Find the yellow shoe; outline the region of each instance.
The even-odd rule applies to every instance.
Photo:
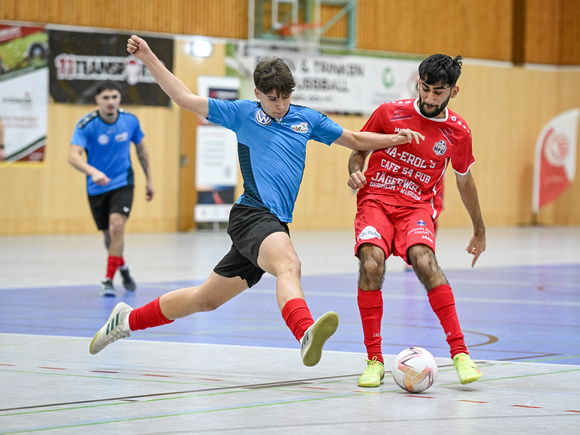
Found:
[[[459,353],[453,357],[453,363],[459,377],[461,384],[467,384],[478,380],[482,375],[476,364],[472,361],[468,354],[464,353]]]
[[[384,364],[377,360],[376,356],[371,360],[367,360],[367,367],[363,374],[358,378],[358,387],[379,387],[384,376],[385,371]]]

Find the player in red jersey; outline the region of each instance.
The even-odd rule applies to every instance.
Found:
[[[392,255],[398,256],[412,266],[418,278],[426,288],[429,301],[443,328],[460,381],[463,385],[481,378],[481,372],[469,357],[456,312],[452,289],[436,261],[434,222],[442,208],[442,181],[449,162],[454,169],[459,193],[472,221],[474,232],[466,251],[473,255],[472,267],[486,247],[485,231],[475,183],[469,169],[473,163],[471,131],[463,119],[447,108],[449,100],[457,96],[459,89],[456,83],[461,73],[462,58],[436,54],[424,60],[419,67],[419,98],[385,103],[378,107],[362,130],[388,134],[395,133],[404,128],[421,132],[427,138],[419,144],[413,143],[372,152],[352,152],[349,161],[349,187],[358,191],[355,224],[355,254],[360,260],[358,300],[368,358],[366,371],[357,379],[360,387],[378,387],[385,373],[381,345],[381,323],[383,311],[382,287],[385,271],[385,259]],[[363,173],[366,157],[370,154],[367,171]]]

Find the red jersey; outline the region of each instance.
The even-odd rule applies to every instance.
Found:
[[[447,108],[445,118],[427,118],[421,114],[417,104],[418,98],[384,103],[377,108],[361,130],[395,135],[401,129],[410,129],[425,135],[425,140],[392,147],[372,152],[365,175],[368,183],[357,193],[358,202],[369,199],[392,205],[427,209],[435,220],[442,209],[442,186],[443,178],[449,162],[457,173],[466,174],[475,160],[472,153],[472,141],[471,132],[464,120]]]

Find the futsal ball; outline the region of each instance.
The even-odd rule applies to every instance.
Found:
[[[394,380],[399,387],[411,393],[418,393],[426,390],[432,386],[436,379],[438,372],[438,367],[435,359],[429,351],[419,347],[410,347],[399,353],[394,359],[392,372]]]

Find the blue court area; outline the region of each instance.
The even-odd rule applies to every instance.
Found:
[[[445,271],[454,290],[460,321],[473,359],[480,360],[533,362],[580,365],[580,267],[576,264],[517,266]],[[86,338],[87,354],[90,339],[106,320],[115,304],[122,300],[134,307],[142,306],[167,291],[197,285],[195,280],[170,282],[140,283],[135,293],[121,291],[117,298],[101,298],[96,286],[66,286],[7,288],[1,290],[0,333],[82,337]],[[133,333],[131,340],[145,340],[298,349],[298,344],[284,323],[276,303],[274,278],[266,275],[260,283],[213,312],[197,314],[165,326]],[[412,272],[394,271],[387,274],[384,287],[383,350],[384,354],[396,354],[410,345],[428,348],[436,357],[450,357],[439,322],[430,307],[424,290]],[[339,330],[326,345],[327,350],[364,353],[361,325],[356,302],[357,274],[343,274],[304,276],[302,281],[307,301],[315,319],[326,311],[335,310],[340,316]]]

